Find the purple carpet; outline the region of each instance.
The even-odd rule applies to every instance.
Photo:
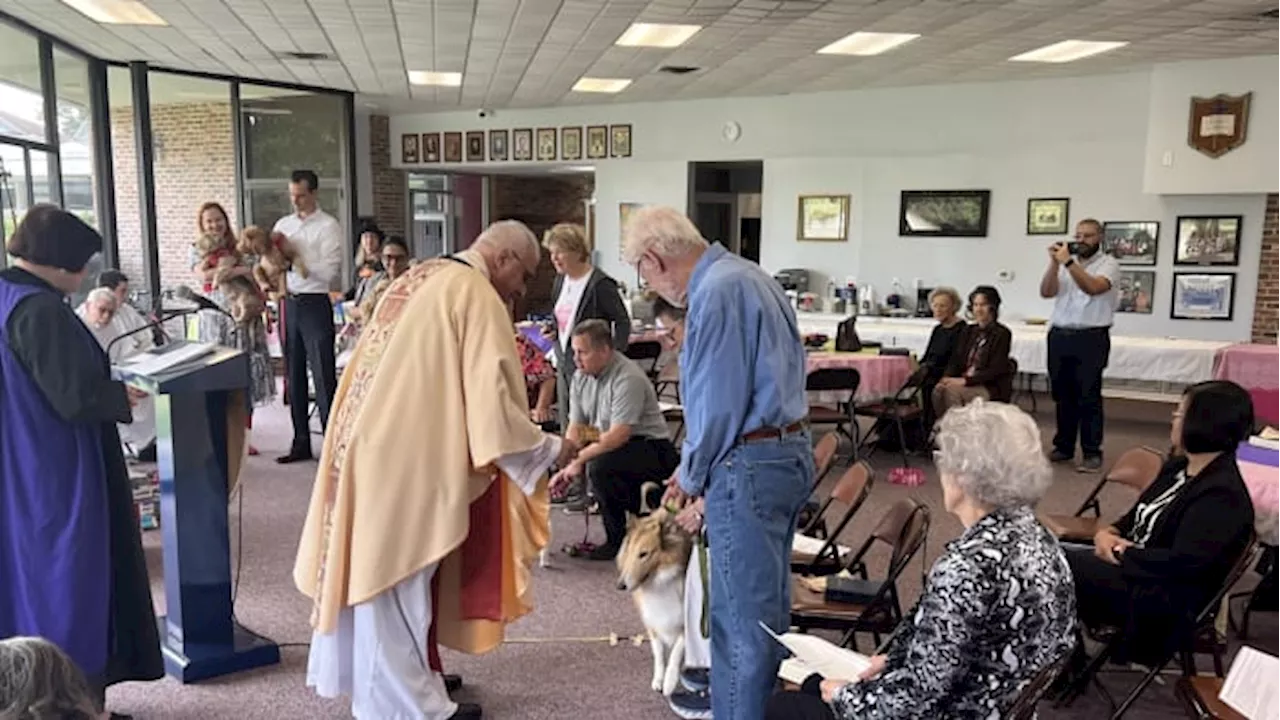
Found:
[[[288,416],[284,407],[272,407],[256,414],[253,440],[263,455],[250,459],[243,481],[243,511],[232,507],[233,555],[237,533],[244,533],[236,613],[242,624],[283,644],[281,665],[186,686],[169,679],[151,683],[122,684],[109,690],[108,703],[113,711],[133,714],[141,720],[165,718],[233,718],[237,720],[351,717],[348,702],[318,699],[305,685],[310,602],[294,588],[290,575],[313,481],[315,463],[278,466],[273,459],[289,446]],[[648,647],[573,640],[615,634],[625,639],[644,631],[629,598],[614,588],[614,567],[570,558],[557,552],[554,569],[535,569],[535,612],[511,628],[511,642],[486,656],[472,657],[445,652],[445,669],[462,675],[467,685],[455,699],[481,703],[487,717],[532,720],[572,718],[581,720],[673,718],[661,697],[649,689],[651,662]],[[941,493],[931,469],[925,486],[907,489],[884,481],[884,471],[901,461],[895,456],[879,452],[872,461],[881,474],[866,504],[845,535],[856,547],[885,508],[908,494],[929,504],[934,521],[923,557],[917,557],[901,583],[904,603],[909,604],[918,596],[923,563],[935,559],[944,543],[960,534],[960,523],[941,509]],[[1107,450],[1111,459],[1134,444],[1167,445],[1168,417],[1162,413],[1145,421],[1109,420]],[[1079,475],[1063,468],[1041,509],[1051,512],[1072,512],[1097,478]],[[1183,716],[1168,682],[1153,686],[1126,717],[1136,720]],[[1046,719],[1106,717],[1106,705],[1092,694],[1067,710],[1040,709]],[[1250,643],[1275,654],[1277,629],[1274,612],[1254,615]],[[158,611],[164,604],[159,531],[144,534]],[[553,547],[583,537],[583,519],[553,511]],[[1104,494],[1104,514],[1116,515],[1131,499],[1121,493]],[[1121,675],[1104,680],[1113,693],[1121,696],[1137,678]],[[592,538],[603,539],[598,522],[592,522]],[[885,557],[873,557],[871,569],[883,568]],[[1042,425],[1052,425],[1052,416],[1041,416]],[[840,472],[838,467],[826,478],[829,484]],[[1208,658],[1201,658],[1202,669],[1209,669]]]

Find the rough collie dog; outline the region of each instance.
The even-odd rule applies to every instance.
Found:
[[[616,560],[619,571],[617,589],[630,592],[649,636],[653,659],[652,689],[669,697],[678,686],[684,661],[684,590],[687,566],[690,558],[693,541],[665,509],[643,518],[629,517],[627,532]]]

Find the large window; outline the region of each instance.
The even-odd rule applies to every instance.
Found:
[[[55,48],[53,54],[57,103],[57,134],[62,186],[62,203],[64,208],[76,214],[94,227],[99,227],[94,189],[95,175],[93,156],[93,126],[90,100],[87,61]]]
[[[0,22],[0,107],[0,226],[3,230],[3,239],[7,240],[34,199],[33,190],[37,183],[47,186],[47,162],[33,168],[29,151],[33,146],[46,147],[47,138],[45,130],[38,43],[36,38]]]

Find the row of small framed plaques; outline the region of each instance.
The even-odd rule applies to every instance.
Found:
[[[550,162],[631,157],[631,125],[589,126],[585,127],[585,145],[583,127],[502,129],[485,131],[412,133],[402,134],[402,164],[439,163],[529,161]]]
[[[1173,273],[1173,286],[1170,313],[1170,319],[1229,321],[1233,319],[1236,273],[1216,272],[1196,273]],[[1118,286],[1119,299],[1116,312],[1140,314],[1152,314],[1156,280],[1156,270],[1121,270]]]

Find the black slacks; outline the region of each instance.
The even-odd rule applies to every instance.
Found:
[[[830,706],[825,703],[820,696],[798,691],[782,691],[772,696],[766,706],[764,716],[765,720],[835,720],[835,716]]]
[[[1110,344],[1109,327],[1077,328],[1055,328],[1050,329],[1047,340],[1047,365],[1052,396],[1056,405],[1057,430],[1053,442],[1055,450],[1073,457],[1078,436],[1083,457],[1100,457],[1102,453],[1104,422],[1102,395],[1102,374],[1109,361]]]
[[[332,306],[327,294],[309,293],[288,296],[285,301],[284,332],[288,387],[287,394],[294,435],[291,448],[291,455],[311,456],[310,430],[308,421],[309,389],[307,370],[309,365],[314,379],[316,401],[322,427],[326,426],[337,384],[334,347],[335,335]]]
[[[1130,589],[1123,577],[1121,568],[1101,560],[1089,550],[1072,548],[1065,552],[1072,573],[1075,586],[1078,616],[1083,623],[1091,627],[1107,626],[1121,627],[1125,625],[1129,602]]]
[[[638,514],[641,504],[641,486],[647,482],[661,483],[671,476],[679,464],[679,454],[670,440],[639,437],[632,437],[624,446],[587,463],[586,473],[600,506],[600,513],[609,546],[615,548],[620,546],[626,532],[626,513]]]

